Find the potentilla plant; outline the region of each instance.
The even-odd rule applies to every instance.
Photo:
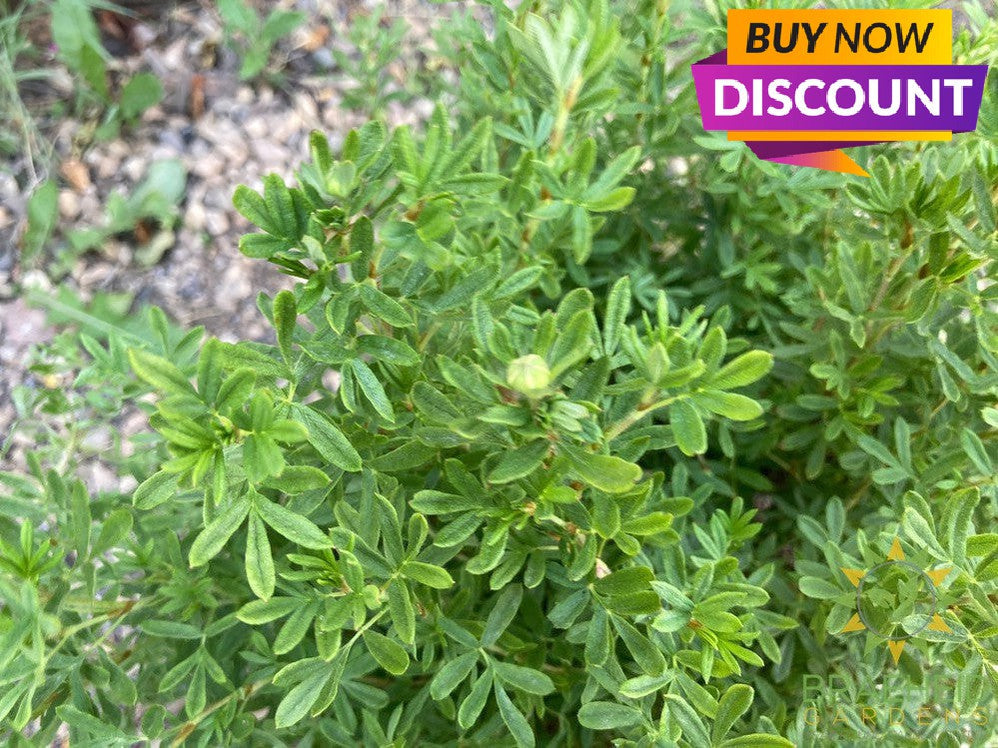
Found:
[[[995,247],[994,89],[986,97],[981,134],[956,143],[891,149],[870,164],[870,181],[759,163],[701,130],[686,64],[716,50],[725,22],[719,9],[642,2],[627,8],[553,3],[493,8],[494,30],[458,18],[450,54],[461,69],[461,88],[417,131],[371,123],[347,135],[338,153],[314,133],[310,159],[290,185],[275,176],[235,191],[235,207],[259,228],[239,248],[296,279],[292,289],[258,301],[274,330],[274,344],[201,342],[157,324],[158,336],[86,338],[88,384],[101,373],[150,416],[140,455],[123,467],[139,481],[134,493],[90,495],[71,473],[72,448],[52,467],[31,455],[29,475],[0,474],[0,499],[26,522],[0,524],[0,724],[13,744],[49,742],[65,724],[80,744],[301,745],[600,745],[726,747],[856,744],[986,744],[994,729],[971,715],[994,713],[996,652],[995,430],[998,426],[993,265]],[[888,587],[858,593],[851,580],[893,555],[895,538],[911,564],[940,578],[933,601],[947,629],[924,630],[928,614],[907,598],[917,584],[894,574]],[[911,639],[895,664],[882,636],[850,627],[859,601]],[[956,56],[978,59],[994,54],[995,22],[971,11]],[[890,695],[903,723],[865,718],[870,695]]]
[[[232,680],[274,699],[273,728],[351,742],[351,721],[336,717],[378,705],[395,716],[366,735],[502,736],[532,746],[540,734],[575,743],[581,731],[626,728],[664,737],[684,722],[707,731],[688,699],[698,700],[716,714],[720,701],[699,682],[703,667],[728,677],[762,661],[754,644],[790,621],[753,619],[749,614],[768,594],[742,572],[733,552],[760,529],[739,502],[710,520],[708,554],[692,568],[676,547],[675,521],[694,507],[683,479],[644,469],[637,462],[647,453],[674,447],[691,456],[705,450],[707,420],[757,424],[763,407],[741,390],[769,372],[771,354],[729,345],[723,330],[694,312],[672,325],[663,293],[654,314],[630,325],[631,291],[626,275],[598,303],[590,291],[576,288],[550,309],[533,301],[544,270],[504,236],[488,203],[514,184],[481,162],[491,136],[489,119],[454,143],[444,112],[438,109],[420,146],[405,128],[390,136],[373,124],[349,135],[337,160],[320,134],[312,138],[313,162],[300,174],[300,189],[269,177],[262,195],[240,187],[235,205],[264,231],[243,238],[242,251],[267,258],[305,282],[260,304],[275,326],[276,346],[207,342],[194,381],[163,357],[133,349],[130,360],[138,376],[162,395],[152,420],[172,457],[137,489],[134,502],[143,510],[169,511],[179,490],[191,489],[198,529],[182,552],[193,569],[229,569],[228,587],[243,597],[225,615],[254,656]],[[591,203],[627,203],[631,191],[618,185],[636,155],[628,151],[590,183]],[[719,694],[729,712],[715,732],[723,736],[751,703],[751,688],[737,684]],[[179,684],[217,657],[209,645],[172,664],[166,681]],[[156,618],[140,628],[168,637],[178,623]],[[694,640],[711,643],[683,662],[678,655]],[[651,709],[666,688],[668,709]]]

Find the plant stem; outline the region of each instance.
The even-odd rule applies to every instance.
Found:
[[[255,682],[245,687],[231,692],[219,700],[208,706],[197,715],[189,720],[179,727],[180,731],[178,735],[171,744],[171,748],[178,748],[202,721],[237,696],[247,699],[271,682],[271,678],[269,677]]]
[[[640,405],[634,409],[621,419],[604,431],[605,439],[608,443],[636,423],[655,411],[667,406],[678,400],[685,398],[688,395],[684,394],[670,397],[653,403],[644,407]]]

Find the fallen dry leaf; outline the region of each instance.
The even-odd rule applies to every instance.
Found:
[[[76,191],[81,193],[87,190],[92,184],[90,177],[89,171],[86,166],[78,159],[72,158],[63,162],[60,167],[60,173],[71,187]]]
[[[189,99],[189,110],[191,118],[195,120],[199,119],[204,113],[205,107],[205,76],[199,73],[193,76],[191,82],[191,87]]]
[[[330,28],[325,24],[321,24],[308,31],[307,35],[301,45],[302,48],[309,52],[314,52],[323,46],[330,36]]]

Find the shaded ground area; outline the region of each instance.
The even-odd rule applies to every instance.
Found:
[[[129,293],[137,303],[157,304],[182,325],[203,324],[209,332],[229,340],[266,337],[267,328],[254,303],[259,292],[274,293],[292,282],[267,263],[243,257],[237,250],[238,240],[250,225],[232,209],[231,196],[238,183],[259,187],[263,176],[274,172],[286,178],[307,158],[307,134],[314,128],[326,132],[335,148],[348,130],[376,114],[393,124],[419,121],[429,113],[430,102],[420,95],[420,74],[433,59],[435,20],[461,11],[456,4],[391,3],[377,12],[382,3],[303,0],[296,3],[260,3],[265,13],[277,5],[304,12],[308,20],[274,50],[271,67],[276,73],[251,82],[239,80],[240,55],[226,44],[225,27],[213,3],[137,9],[138,15],[120,37],[105,32],[104,45],[120,54],[112,63],[122,74],[145,70],[161,79],[165,98],[112,141],[93,142],[94,122],[67,119],[53,124],[50,174],[58,174],[59,225],[53,241],[54,255],[32,269],[18,262],[18,243],[25,224],[26,203],[40,155],[26,152],[0,168],[0,432],[6,434],[15,416],[10,394],[16,385],[41,386],[25,368],[31,346],[52,336],[44,315],[15,296],[15,289],[33,287],[50,294],[69,288],[85,303],[99,292]],[[142,190],[157,162],[181,163],[184,180],[173,221],[145,221],[100,242],[96,249],[77,255],[65,247],[73,230],[101,227],[108,222],[109,202],[117,192],[124,200]],[[72,78],[51,80],[36,96],[51,101],[72,97]],[[394,57],[384,68],[370,65],[380,52]]]

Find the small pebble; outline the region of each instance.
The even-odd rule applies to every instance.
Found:
[[[192,203],[188,206],[184,216],[184,226],[193,231],[201,231],[205,228],[206,216],[204,208],[200,203]]]
[[[79,197],[73,190],[61,190],[58,197],[58,202],[59,212],[62,218],[68,221],[72,221],[79,217],[81,210],[81,202]]]
[[[205,228],[210,235],[214,236],[221,236],[228,232],[230,225],[228,218],[225,213],[212,211],[206,214],[205,219]]]

